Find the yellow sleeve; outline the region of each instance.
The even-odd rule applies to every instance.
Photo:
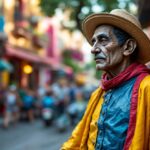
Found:
[[[79,122],[79,123],[73,131],[71,136],[68,140],[68,141],[65,142],[62,147],[61,150],[79,150],[80,146],[80,142],[82,137],[80,130],[83,130],[82,125],[82,121]]]
[[[132,142],[130,146],[129,150],[150,150],[150,74],[143,79],[143,80],[140,85],[138,93],[138,103],[137,108],[136,125],[135,130]]]
[[[61,148],[61,150],[76,150],[83,149],[81,150],[85,149],[86,146],[85,141],[86,143],[86,139],[88,136],[88,132],[91,119],[91,116],[97,103],[97,96],[100,92],[101,94],[100,89],[97,89],[91,96],[91,97],[87,106],[87,108],[82,119],[79,123],[75,128],[73,132],[72,133],[71,137],[65,142]]]

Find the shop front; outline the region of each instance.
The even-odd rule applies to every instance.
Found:
[[[34,52],[29,52],[20,48],[18,48],[8,45],[6,45],[6,52],[5,56],[10,63],[13,67],[13,71],[9,72],[7,72],[3,78],[7,78],[6,79],[7,84],[14,84],[18,86],[19,87],[27,87],[32,89],[36,89],[39,85],[40,84],[44,84],[47,82],[48,82],[50,75],[46,73],[46,70],[49,70],[49,74],[52,67],[51,68],[52,61],[50,58],[42,57],[38,55],[33,53]],[[40,76],[41,72],[43,72],[44,75]],[[45,78],[44,76],[49,76],[49,77]],[[42,71],[45,70],[44,72]],[[42,79],[43,78],[45,79]]]

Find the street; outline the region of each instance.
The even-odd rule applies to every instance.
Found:
[[[46,128],[43,125],[41,120],[39,120],[32,123],[24,122],[19,123],[15,126],[11,126],[10,128],[6,129],[4,129],[0,128],[0,150],[59,150],[60,147],[63,142],[70,136],[72,129],[73,128],[68,129],[66,132],[60,133],[58,132],[54,126],[53,126]]]

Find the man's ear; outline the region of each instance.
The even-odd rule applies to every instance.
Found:
[[[123,54],[124,56],[128,56],[132,54],[136,48],[137,46],[137,44],[135,40],[133,39],[129,39],[124,43],[123,47],[123,51],[124,49]]]

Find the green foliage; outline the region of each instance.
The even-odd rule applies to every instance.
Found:
[[[75,21],[76,23],[75,29],[76,28],[81,29],[81,28],[80,24],[84,17],[94,12],[109,11],[115,8],[119,8],[121,7],[126,9],[129,10],[129,5],[132,1],[133,4],[135,0],[41,0],[39,4],[44,14],[48,16],[52,16],[55,14],[55,10],[58,8],[63,11],[64,11],[67,9],[71,10],[70,19]]]
[[[41,8],[44,14],[48,16],[53,16],[55,13],[55,9],[58,8],[60,1],[61,0],[41,0],[39,5],[40,5]]]
[[[78,64],[77,60],[75,60],[72,56],[72,51],[70,50],[64,50],[62,54],[62,60],[63,64],[64,64],[72,68],[75,73],[82,71],[84,69]]]

